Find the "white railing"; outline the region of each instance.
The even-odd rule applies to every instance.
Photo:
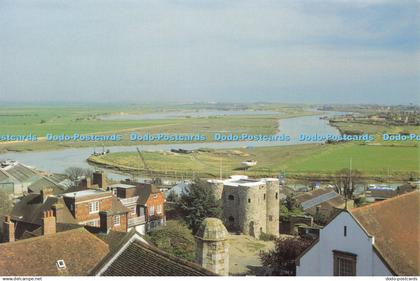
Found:
[[[123,205],[128,205],[136,203],[138,200],[139,196],[134,196],[136,197],[123,198],[119,198],[119,199]]]
[[[129,218],[128,221],[128,227],[130,227],[142,224],[143,223],[145,223],[145,216],[138,216],[140,217]]]

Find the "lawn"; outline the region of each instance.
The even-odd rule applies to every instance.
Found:
[[[144,156],[149,167],[157,173],[169,174],[173,173],[190,175],[194,174],[205,177],[218,177],[221,170],[224,177],[239,173],[253,176],[275,176],[285,171],[289,175],[307,174],[326,175],[333,173],[343,168],[348,168],[352,158],[352,168],[360,170],[367,176],[384,176],[389,174],[396,176],[406,175],[412,172],[419,173],[420,151],[418,147],[409,146],[362,145],[354,143],[327,145],[315,144],[247,149],[204,151],[198,151],[191,154],[180,154],[168,152],[144,152]],[[127,170],[142,170],[143,166],[138,155],[130,152],[113,153],[103,156],[93,157],[89,159],[98,164],[103,164]],[[245,171],[240,163],[249,159],[257,160],[258,164]]]

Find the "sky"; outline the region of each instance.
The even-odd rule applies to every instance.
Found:
[[[111,103],[196,102],[273,102],[296,103],[335,103],[420,104],[420,0],[414,0],[159,0],[0,0],[0,103],[36,103],[107,102]]]

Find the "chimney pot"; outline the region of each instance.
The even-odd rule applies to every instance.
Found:
[[[54,215],[52,210],[46,210],[48,211],[44,211],[43,224],[43,235],[55,234],[56,232],[56,219]]]
[[[2,242],[11,242],[15,241],[15,233],[14,224],[11,220],[10,216],[5,216],[2,229]]]

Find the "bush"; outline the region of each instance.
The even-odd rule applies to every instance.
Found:
[[[174,221],[167,221],[166,226],[159,227],[149,233],[148,232],[148,237],[151,242],[158,248],[168,253],[180,258],[190,261],[195,261],[195,255],[196,243],[191,231],[182,221],[172,220]]]
[[[277,237],[275,235],[269,234],[262,232],[261,233],[259,239],[263,241],[272,241],[276,239]]]

